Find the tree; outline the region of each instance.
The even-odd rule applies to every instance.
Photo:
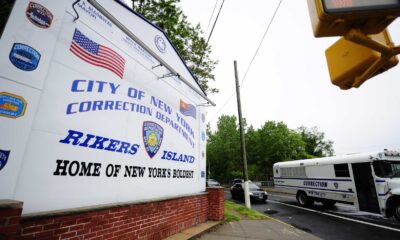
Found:
[[[305,143],[305,149],[306,153],[315,157],[320,157],[331,156],[334,154],[333,145],[333,141],[327,140],[325,140],[325,135],[324,133],[319,131],[320,130],[316,127],[311,127],[313,128],[309,129],[306,127],[302,126],[297,129],[297,131]]]
[[[203,33],[199,24],[193,26],[187,21],[187,17],[177,5],[181,0],[132,0],[133,4],[133,9],[164,30],[191,71],[198,80],[201,87],[208,93],[215,93],[219,90],[209,86],[209,81],[214,81],[216,76],[212,73],[218,61],[211,60],[210,56],[211,52],[211,46],[207,46],[205,38],[201,36]]]
[[[242,177],[242,169],[240,149],[240,136],[236,117],[232,116],[222,115],[219,119],[217,125],[217,130],[209,135],[207,145],[207,158],[211,167],[211,177],[223,182],[228,182],[235,177]]]
[[[258,157],[257,166],[258,164],[260,173],[265,177],[272,173],[272,165],[277,162],[281,161],[285,161],[298,159],[302,157],[305,150],[305,144],[299,134],[293,130],[289,129],[285,123],[281,122],[268,121],[258,130],[257,135],[257,147],[256,149]]]
[[[272,175],[273,164],[277,162],[320,157],[333,154],[332,141],[328,141],[324,139],[324,133],[319,131],[315,126],[309,130],[305,127],[301,127],[296,130],[289,129],[283,122],[266,121],[261,128],[255,130],[253,126],[246,127],[245,136],[249,178],[253,180],[265,180]],[[219,119],[217,125],[217,129],[213,134],[208,124],[207,129],[208,138],[207,145],[207,166],[211,168],[211,177],[223,182],[227,183],[234,178],[243,178],[243,164],[240,149],[240,137],[237,119],[235,116],[222,115]]]

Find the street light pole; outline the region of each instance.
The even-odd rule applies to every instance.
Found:
[[[237,63],[235,59],[234,63],[235,75],[236,89],[237,97],[238,113],[240,132],[241,145],[241,149],[243,164],[244,185],[244,192],[245,204],[247,208],[251,208],[249,190],[249,183],[247,165],[247,161],[245,144],[244,131],[242,116],[241,104],[240,93],[238,77],[237,68]]]

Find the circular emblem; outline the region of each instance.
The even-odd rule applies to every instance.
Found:
[[[46,29],[50,27],[53,19],[53,14],[46,8],[38,3],[30,2],[27,8],[25,13],[30,22],[37,26],[41,28]]]
[[[337,182],[334,182],[334,186],[337,190],[339,185]]]
[[[162,37],[158,35],[156,35],[154,39],[155,43],[155,44],[157,48],[160,52],[165,53],[166,51],[167,46],[166,43]]]
[[[9,55],[9,58],[12,64],[16,67],[24,71],[31,71],[35,70],[38,66],[41,56],[41,55],[38,51],[27,45],[20,43],[14,43],[14,44]]]
[[[205,132],[202,132],[201,135],[202,141],[205,141],[206,137],[206,136]]]

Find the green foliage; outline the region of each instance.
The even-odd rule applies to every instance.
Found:
[[[133,2],[133,9],[142,15],[165,31],[177,50],[192,72],[197,78],[202,88],[209,93],[215,93],[219,90],[209,86],[209,81],[214,81],[215,77],[212,72],[218,62],[210,59],[211,50],[211,46],[207,46],[205,38],[201,36],[203,33],[199,24],[193,26],[187,21],[187,17],[177,5],[181,0],[137,0]]]
[[[227,222],[237,221],[241,220],[241,218],[237,216],[233,213],[225,208],[224,211],[224,221]]]
[[[297,131],[300,135],[305,143],[305,147],[306,153],[315,157],[317,157],[332,156],[334,152],[333,147],[333,142],[324,140],[325,139],[325,135],[324,133],[319,131],[317,127],[313,127],[309,129],[303,126],[302,126],[297,129]]]
[[[257,142],[255,148],[256,154],[258,155],[258,159],[256,163],[261,171],[260,174],[263,174],[263,178],[266,179],[267,178],[267,174],[272,172],[272,165],[277,162],[289,160],[299,159],[302,152],[304,152],[304,143],[299,135],[294,131],[289,129],[286,124],[282,122],[278,122],[268,121],[257,131]]]
[[[240,139],[239,130],[236,122],[237,120],[235,116],[229,116],[223,115],[219,118],[217,126],[218,130],[214,133],[209,133],[208,137],[207,146],[207,159],[209,160],[208,164],[210,164],[211,171],[211,175],[210,177],[218,179],[224,182],[229,182],[231,178],[238,175],[241,177],[242,175],[240,148]]]
[[[240,221],[240,217],[239,217],[234,214],[237,213],[251,220],[257,220],[270,219],[269,217],[255,210],[247,208],[245,206],[238,204],[235,203],[231,201],[225,201],[224,203],[225,217],[226,219],[226,215],[231,216],[236,216],[236,218],[235,219],[239,218]]]
[[[250,125],[246,130],[245,136],[249,178],[253,180],[265,180],[272,175],[272,167],[275,162],[319,157],[333,154],[333,142],[325,139],[325,135],[315,127],[309,130],[304,127],[299,128],[297,131],[290,129],[282,122],[267,121],[259,130]],[[214,178],[222,182],[229,183],[235,178],[243,178],[243,166],[240,149],[240,136],[236,116],[231,116],[223,115],[219,118],[216,131],[212,133],[209,124],[207,128],[208,139],[207,146],[207,164],[211,169],[211,173],[210,178]]]

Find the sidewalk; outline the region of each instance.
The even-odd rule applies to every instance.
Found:
[[[272,219],[270,220],[242,220],[235,222],[231,222],[227,223],[204,234],[199,237],[191,239],[208,240],[238,240],[240,239],[253,240],[318,240],[319,238],[311,234],[305,232],[294,227],[290,225],[279,221],[279,220]]]
[[[239,216],[241,220],[224,223],[208,221],[207,222],[186,230],[181,233],[172,236],[166,239],[169,240],[182,240],[186,239],[207,240],[238,240],[242,239],[251,240],[318,240],[319,238],[309,233],[305,232],[277,219],[268,216],[263,220],[252,220],[236,212],[235,215]],[[278,192],[274,189],[266,188],[265,191]]]
[[[209,240],[237,240],[241,239],[252,240],[318,240],[319,238],[309,233],[305,232],[279,220],[273,218],[269,216],[265,216],[265,219],[261,220],[251,220],[247,217],[235,212],[235,215],[239,216],[240,220],[225,223],[209,221],[191,228],[167,238],[167,240],[184,240],[188,239]]]

